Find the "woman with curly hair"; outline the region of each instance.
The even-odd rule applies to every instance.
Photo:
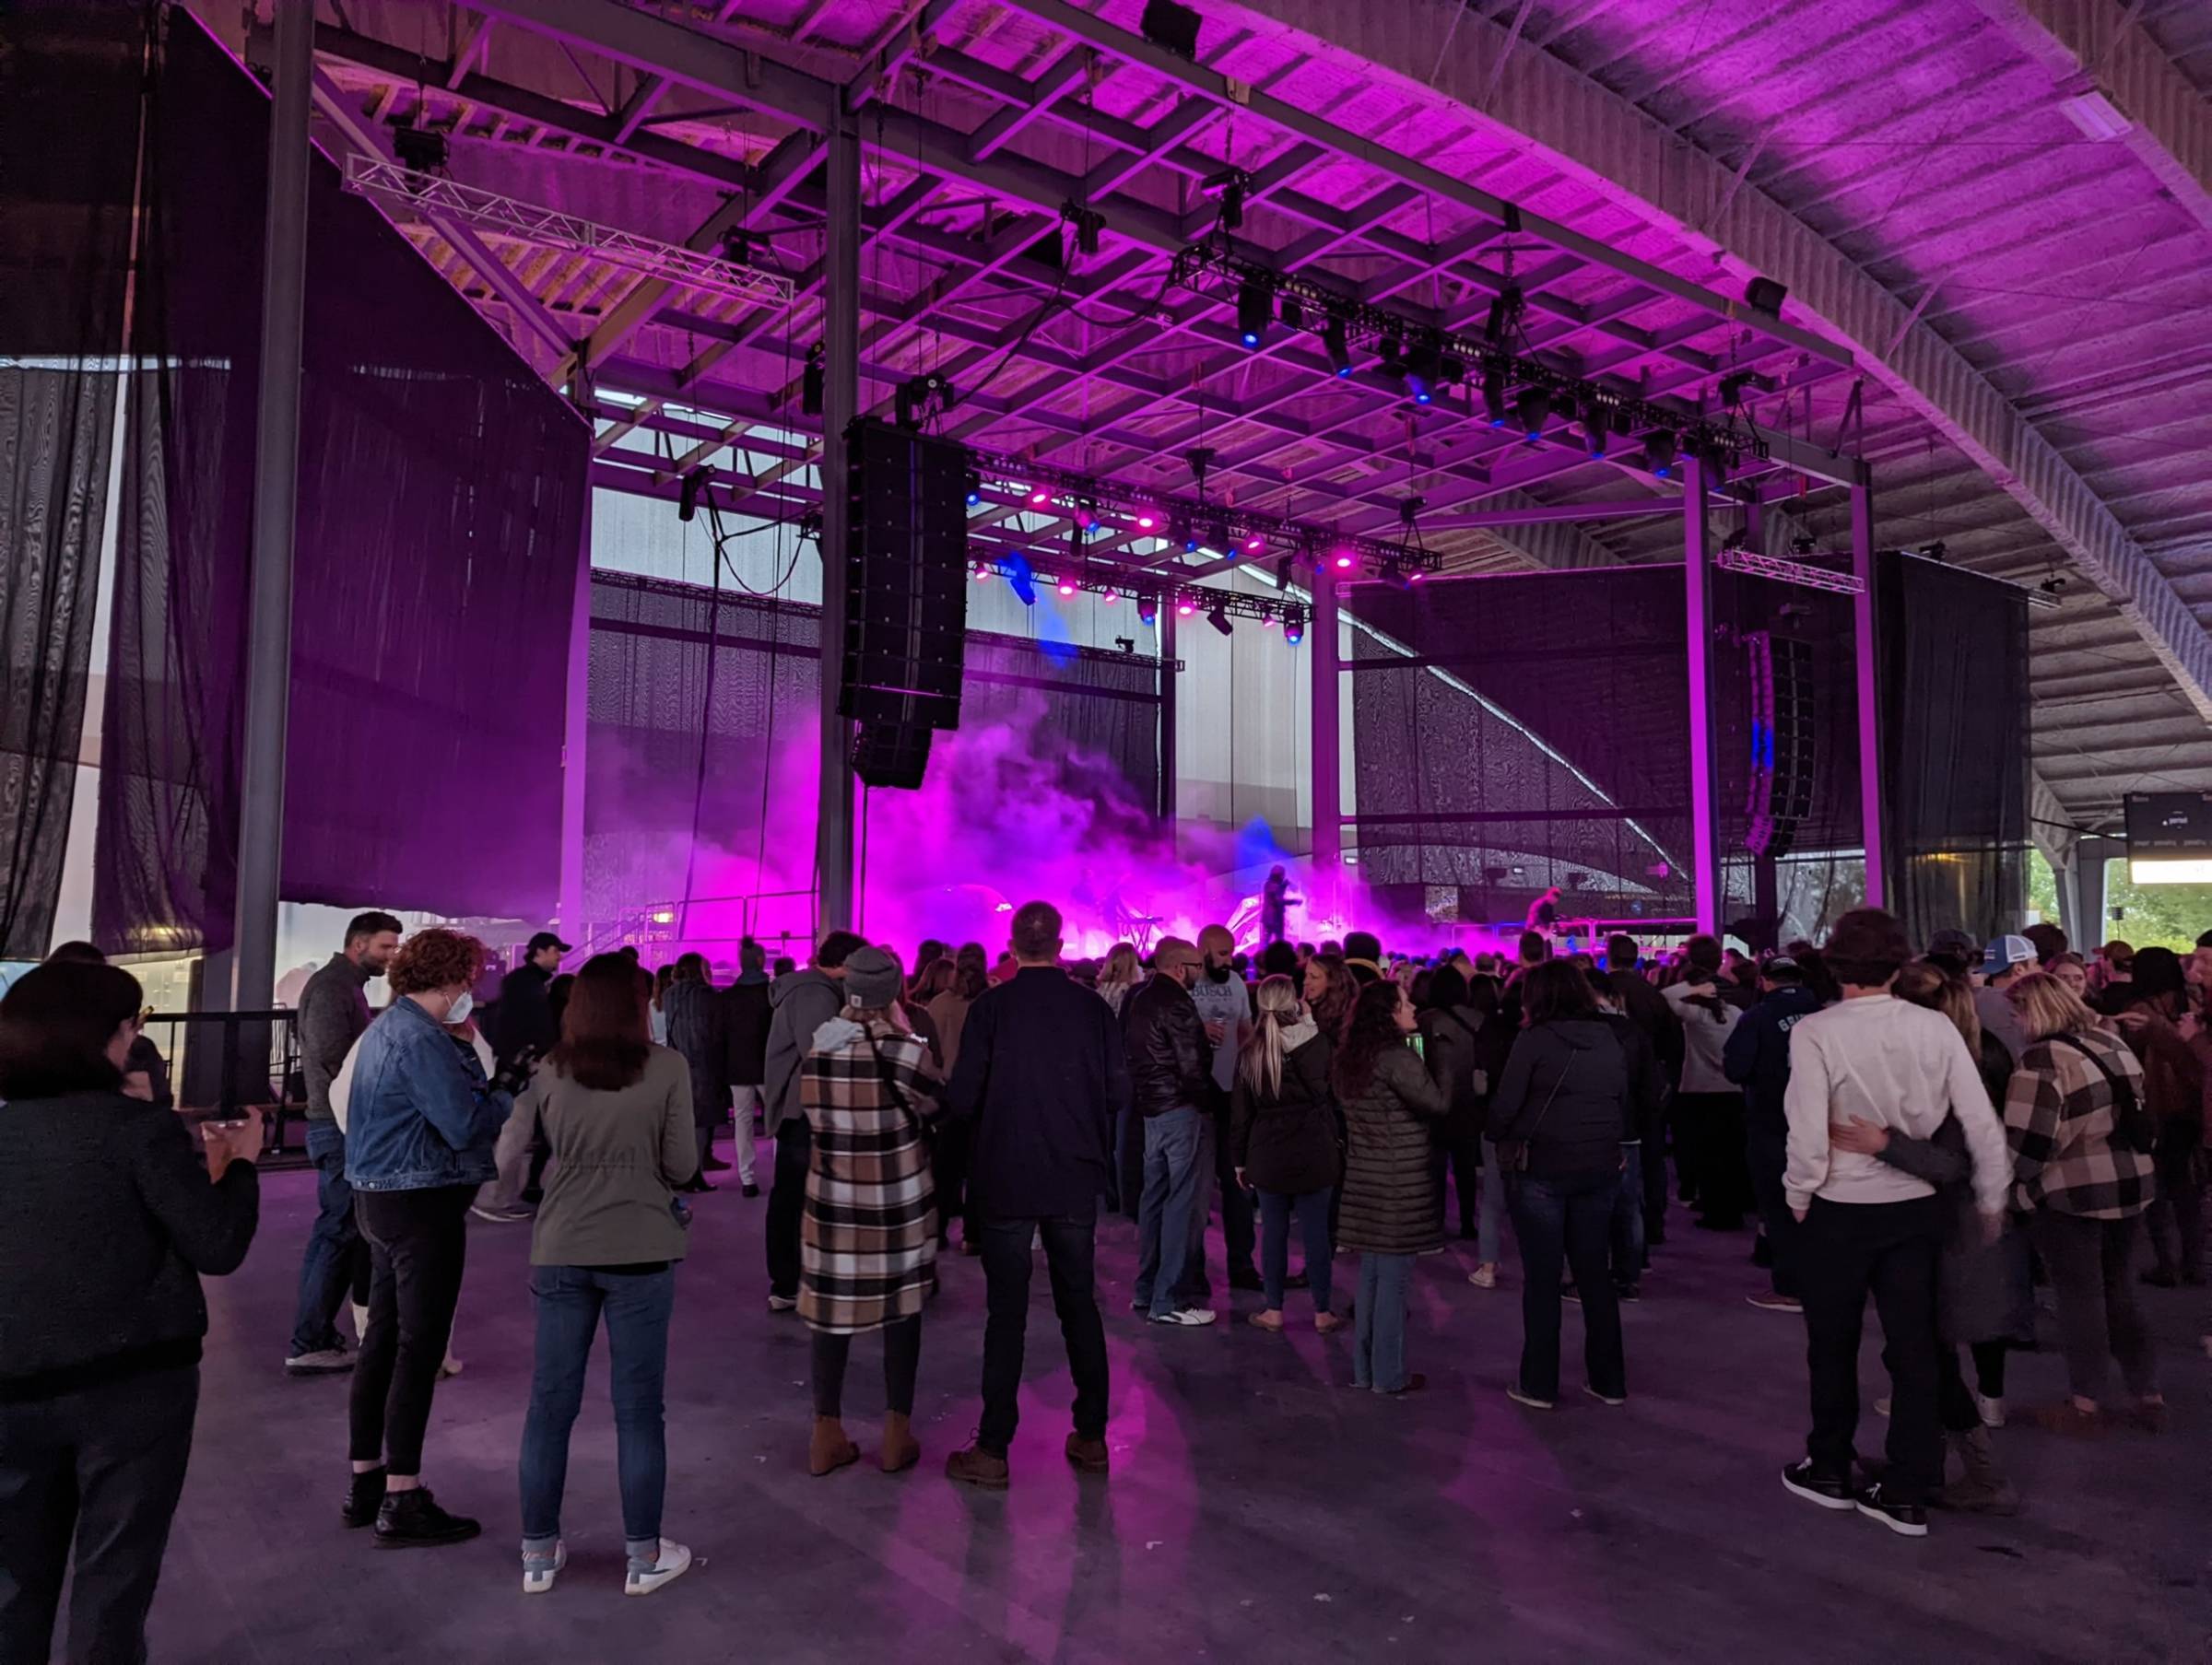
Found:
[[[435,927],[418,932],[401,947],[386,973],[394,999],[356,1044],[348,1110],[347,1173],[372,1265],[368,1323],[351,1388],[349,1420],[352,1482],[341,1517],[347,1527],[373,1526],[379,1546],[446,1545],[476,1536],[478,1522],[444,1512],[420,1481],[421,1448],[435,1384],[444,1359],[465,1262],[466,1214],[477,1188],[496,1177],[494,1149],[517,1085],[506,1073],[488,1082],[472,1042],[448,1031],[467,1024],[486,951],[476,937]]]

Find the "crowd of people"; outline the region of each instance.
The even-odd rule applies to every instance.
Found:
[[[1108,1472],[1109,1360],[1094,1264],[1101,1213],[1135,1221],[1135,1319],[1172,1330],[1217,1322],[1208,1232],[1216,1216],[1227,1287],[1257,1295],[1251,1325],[1347,1330],[1349,1385],[1388,1397],[1422,1389],[1407,1300],[1415,1261],[1456,1236],[1476,1245],[1471,1284],[1495,1291],[1516,1248],[1524,1343],[1507,1394],[1535,1413],[1560,1399],[1563,1302],[1580,1304],[1583,1392],[1609,1407],[1630,1395],[1619,1306],[1638,1301],[1677,1199],[1706,1231],[1756,1232],[1753,1307],[1805,1324],[1810,1434],[1781,1480],[1794,1495],[1920,1537],[1932,1507],[2005,1514],[2019,1506],[1991,1435],[2006,1425],[2006,1353],[2033,1343],[2037,1281],[2048,1284],[2070,1391],[2022,1418],[2065,1436],[2167,1426],[2136,1264],[2147,1221],[2156,1286],[2201,1284],[2212,932],[2191,956],[2114,944],[2086,963],[2051,926],[1979,944],[1946,931],[1917,957],[1892,916],[1862,909],[1809,943],[1754,959],[1703,935],[1656,956],[1625,935],[1579,955],[1532,928],[1511,954],[1388,958],[1370,932],[1310,946],[1272,939],[1252,962],[1222,926],[1071,963],[1053,906],[1015,909],[1005,954],[925,942],[911,962],[852,932],[830,931],[799,968],[747,942],[727,987],[696,953],[654,974],[629,949],[559,969],[570,944],[541,932],[478,1014],[488,951],[470,935],[364,912],[300,995],[298,1026],[317,1210],[303,1249],[287,1372],[350,1376],[345,1524],[388,1548],[455,1544],[478,1533],[425,1484],[425,1448],[467,1262],[468,1219],[529,1225],[536,1344],[519,1464],[524,1590],[547,1592],[563,1571],[562,1493],[588,1355],[606,1330],[629,1595],[649,1595],[688,1569],[691,1552],[662,1533],[667,1338],[696,1197],[731,1167],[762,1210],[769,1309],[811,1333],[810,1473],[827,1476],[861,1460],[842,1403],[854,1337],[878,1338],[886,1409],[875,1461],[895,1474],[922,1460],[912,1420],[924,1321],[946,1249],[979,1257],[986,1290],[977,1433],[945,1466],[959,1483],[1006,1487],[1035,1255],[1041,1248],[1076,1391],[1065,1457],[1080,1474]],[[168,1108],[134,978],[80,944],[15,982],[0,1013],[0,1658],[42,1659],[70,1577],[70,1659],[135,1659],[189,1453],[206,1308],[199,1279],[236,1269],[256,1231],[261,1118],[188,1125]],[[1886,1461],[1873,1473],[1858,1462],[1860,1332],[1871,1300],[1884,1331]]]

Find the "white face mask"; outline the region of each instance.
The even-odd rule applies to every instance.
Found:
[[[443,1022],[449,1025],[457,1025],[466,1020],[473,1010],[473,993],[465,989],[452,1004]]]

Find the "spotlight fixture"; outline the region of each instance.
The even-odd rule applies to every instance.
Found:
[[[1207,524],[1205,546],[1233,558],[1234,551],[1226,517],[1216,516]]]
[[[1552,413],[1552,400],[1549,391],[1540,386],[1524,389],[1515,402],[1516,416],[1527,438],[1532,441],[1540,440]]]
[[[1207,621],[1218,632],[1224,636],[1231,636],[1233,629],[1229,616],[1224,607],[1218,604],[1206,615]]]
[[[1792,550],[1794,555],[1800,557],[1811,557],[1818,553],[1818,540],[1812,537],[1801,535],[1792,540]]]
[[[1248,554],[1259,553],[1264,547],[1265,544],[1264,535],[1256,531],[1247,534],[1243,544],[1243,551]]]
[[[1402,592],[1410,590],[1411,581],[1395,561],[1385,562],[1380,576],[1382,582],[1394,589]]]
[[[1500,369],[1492,369],[1485,370],[1481,380],[1481,393],[1487,420],[1492,428],[1502,428],[1507,424],[1509,409],[1504,375]]]
[[[1099,598],[1102,604],[1111,605],[1117,604],[1120,598],[1119,592],[1110,588],[1100,589]]]
[[[705,496],[712,478],[711,466],[701,464],[688,471],[682,476],[678,510],[679,522],[689,522],[693,521],[701,498],[706,498],[709,508],[712,508],[712,498]]]
[[[1604,401],[1593,397],[1584,404],[1582,416],[1587,454],[1594,459],[1602,459],[1607,454],[1612,412]]]
[[[974,564],[973,577],[976,582],[985,582],[994,576],[994,569],[988,561],[979,561]]]
[[[1053,494],[1049,486],[1040,484],[1030,490],[1028,500],[1031,507],[1045,507],[1050,505]]]
[[[1296,556],[1291,554],[1286,554],[1278,558],[1275,568],[1275,579],[1277,586],[1287,592],[1293,580],[1296,566]]]
[[[1126,655],[1135,653],[1136,645],[1134,639],[1124,637],[1117,637],[1112,639],[1118,651]]]
[[[802,413],[807,415],[820,415],[824,407],[825,385],[825,345],[818,341],[807,352],[802,373]]]
[[[1277,616],[1272,607],[1263,609],[1260,617],[1260,622],[1263,627],[1274,627],[1277,622]]]
[[[982,500],[982,477],[976,470],[971,469],[965,473],[965,502],[971,507],[979,505]]]
[[[416,125],[394,126],[393,136],[394,154],[403,169],[418,173],[443,174],[448,170],[449,145],[445,132]]]
[[[1058,594],[1064,597],[1072,597],[1078,593],[1078,584],[1073,578],[1062,578],[1056,586]]]
[[[1194,604],[1187,600],[1182,600],[1177,603],[1176,612],[1179,616],[1189,616],[1196,611]]]
[[[1147,595],[1139,597],[1137,603],[1137,616],[1141,625],[1147,627],[1157,627],[1158,603],[1157,598]]]
[[[1296,646],[1302,641],[1305,627],[1302,616],[1292,614],[1287,616],[1284,626],[1284,639],[1288,645]]]
[[[1340,550],[1333,557],[1332,566],[1339,571],[1351,569],[1357,564],[1354,555],[1347,550]]]
[[[1257,348],[1265,339],[1270,316],[1270,299],[1266,287],[1258,279],[1248,279],[1240,287],[1237,301],[1239,336],[1242,345],[1249,349]]]
[[[1349,353],[1345,323],[1339,319],[1332,319],[1323,332],[1324,346],[1335,375],[1340,380],[1347,379],[1352,375],[1353,367]]]
[[[1188,516],[1179,513],[1171,515],[1169,522],[1168,541],[1172,545],[1179,545],[1185,553],[1194,552],[1198,546],[1198,542]]]
[[[1788,292],[1785,287],[1773,279],[1763,276],[1754,276],[1747,287],[1747,302],[1753,311],[1773,317],[1779,317],[1783,303]]]
[[[1061,211],[1063,218],[1074,228],[1077,249],[1083,255],[1096,255],[1100,251],[1104,222],[1102,215],[1094,210],[1081,206],[1070,201],[1063,204]]]
[[[1135,524],[1139,531],[1151,532],[1158,523],[1156,515],[1148,509],[1139,510],[1135,517]]]
[[[1718,441],[1709,438],[1701,441],[1696,449],[1697,459],[1708,477],[1706,482],[1709,487],[1726,481],[1729,471],[1729,459],[1727,451]]]
[[[1088,534],[1098,526],[1098,517],[1095,501],[1088,498],[1079,498],[1073,511],[1072,519],[1075,526],[1080,533]]]
[[[1440,385],[1451,385],[1462,382],[1465,380],[1466,367],[1463,358],[1448,353],[1440,358],[1437,373],[1437,380]]]
[[[1303,312],[1301,303],[1294,298],[1286,297],[1279,303],[1278,319],[1287,329],[1297,330],[1303,328]]]
[[[1037,597],[1033,583],[1024,563],[1018,561],[1008,572],[1009,585],[1016,596],[1025,607],[1035,607]]]
[[[1385,334],[1379,338],[1377,345],[1379,368],[1386,374],[1395,376],[1403,375],[1405,367],[1402,353],[1402,340],[1396,334]]]
[[[1645,438],[1643,445],[1645,462],[1654,476],[1663,479],[1671,477],[1677,461],[1678,440],[1673,429],[1656,429]]]
[[[1439,357],[1435,347],[1420,343],[1406,353],[1403,369],[1404,380],[1409,394],[1417,405],[1426,405],[1432,403],[1434,386],[1439,367]]]

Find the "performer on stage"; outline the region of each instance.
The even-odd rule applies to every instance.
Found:
[[[1272,870],[1264,888],[1261,916],[1263,947],[1286,939],[1287,933],[1286,915],[1288,907],[1299,905],[1299,898],[1289,894],[1289,883],[1285,866],[1277,863]]]
[[[1548,937],[1556,932],[1561,891],[1558,885],[1547,889],[1530,907],[1525,920],[1527,929],[1543,932]]]

